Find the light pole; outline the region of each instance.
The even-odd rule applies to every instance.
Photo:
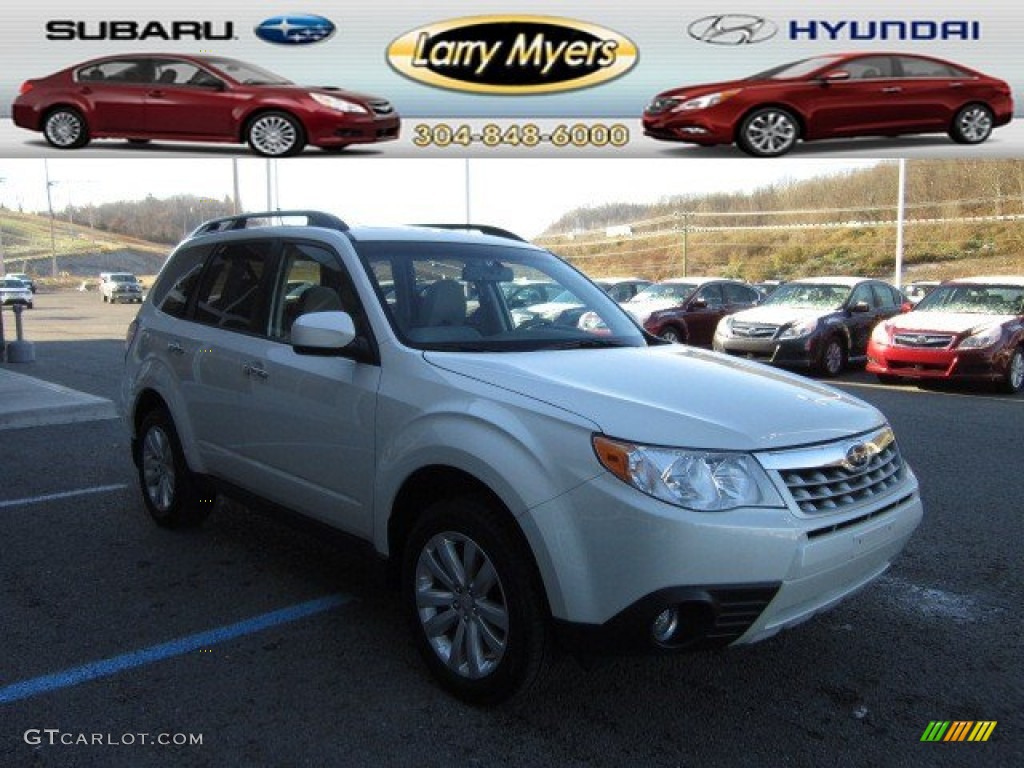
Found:
[[[3,225],[1,220],[0,223],[0,277],[6,273],[5,266],[5,253],[3,239]],[[5,177],[0,177],[0,184],[6,181]]]
[[[51,277],[58,278],[56,247],[55,243],[54,220],[54,215],[52,202],[51,187],[58,183],[50,180],[48,169],[48,162],[44,158],[44,170],[49,217],[49,223],[51,246]]]

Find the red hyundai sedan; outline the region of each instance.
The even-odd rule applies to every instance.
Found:
[[[897,316],[876,326],[869,343],[867,370],[876,374],[882,382],[892,382],[901,379],[930,380],[967,380],[996,382],[1008,393],[1016,393],[1024,389],[1024,277],[971,277],[943,283],[918,303],[912,312]]]
[[[742,151],[757,157],[776,157],[790,151],[797,141],[860,136],[944,132],[960,144],[979,144],[987,139],[994,128],[1010,122],[1013,112],[1012,92],[1008,83],[956,64],[927,56],[864,52],[819,56],[780,66],[740,80],[676,88],[657,95],[642,115],[645,134],[656,139],[711,145],[736,143]]]
[[[48,143],[59,149],[83,148],[92,138],[123,138],[137,144],[158,140],[248,143],[257,154],[274,157],[298,154],[307,143],[332,151],[353,144],[397,139],[401,120],[392,105],[384,99],[334,87],[302,87],[254,65],[218,56],[148,54],[114,56],[96,59],[23,84],[13,106],[13,120],[19,127],[42,132]]]

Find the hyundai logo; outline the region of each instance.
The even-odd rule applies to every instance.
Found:
[[[284,45],[303,45],[321,42],[331,37],[337,29],[330,20],[320,16],[307,14],[294,14],[277,16],[267,19],[254,28],[254,32],[257,37],[266,42]]]
[[[866,443],[859,443],[851,446],[847,451],[842,465],[849,471],[859,470],[866,466],[873,453],[872,446]]]
[[[688,33],[693,39],[710,44],[735,46],[751,44],[765,41],[775,36],[778,31],[777,24],[763,17],[747,14],[720,14],[701,18],[691,23],[687,29]]]

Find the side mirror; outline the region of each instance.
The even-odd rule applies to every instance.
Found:
[[[867,301],[859,301],[850,306],[849,311],[852,313],[866,313],[870,311],[870,307]]]
[[[291,329],[291,345],[298,354],[327,354],[340,351],[351,344],[357,338],[353,319],[348,313],[340,311],[329,311],[327,312],[313,312],[300,315],[294,322]]]
[[[900,313],[906,313],[910,312],[914,310],[914,304],[909,301],[904,301],[900,306]]]
[[[708,302],[704,299],[698,298],[691,301],[689,305],[689,309],[704,309],[708,307]]]
[[[849,80],[851,76],[848,70],[833,70],[823,74],[820,79],[825,84],[833,82],[839,82]]]

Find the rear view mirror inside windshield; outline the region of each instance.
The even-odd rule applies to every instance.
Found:
[[[515,276],[512,269],[499,262],[491,261],[487,262],[471,262],[464,267],[461,279],[465,282],[512,282]]]

